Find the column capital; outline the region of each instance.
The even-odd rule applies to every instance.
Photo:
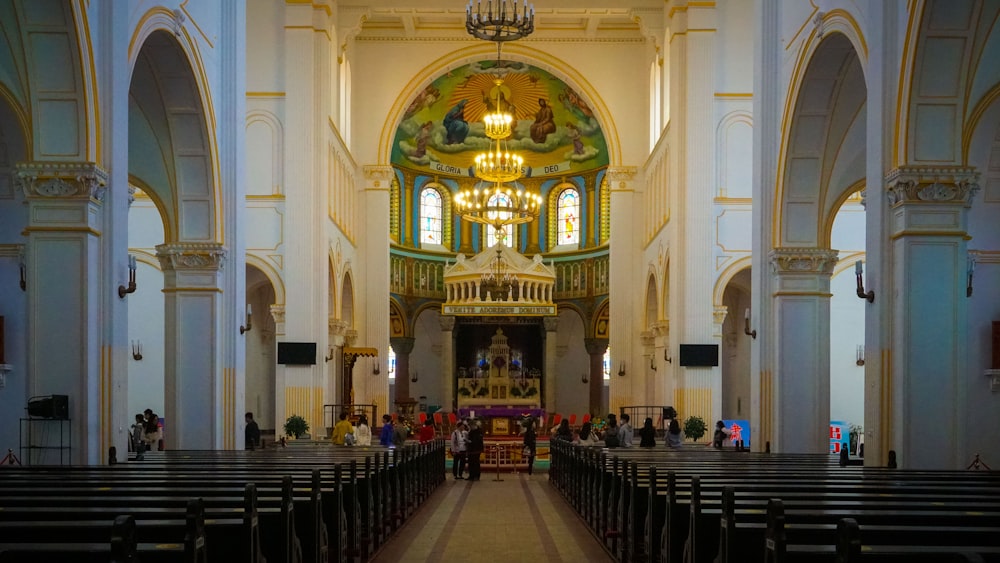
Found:
[[[617,166],[615,167],[608,167],[606,174],[612,191],[627,191],[632,189],[630,184],[634,179],[639,169],[634,166]]]
[[[276,324],[285,322],[285,306],[283,305],[272,304],[269,308],[270,313],[272,317]]]
[[[724,322],[728,314],[728,307],[723,305],[714,307],[713,312],[713,317],[714,323],[721,326]]]
[[[602,338],[585,338],[584,341],[587,352],[592,356],[597,355],[602,356],[606,353],[610,339]]]
[[[108,179],[108,173],[94,162],[60,162],[32,161],[15,164],[16,178],[26,198],[64,198],[103,201]]]
[[[344,336],[345,346],[349,347],[354,345],[357,340],[358,336],[358,331],[353,329],[349,329],[344,331]]]
[[[415,338],[411,337],[389,337],[390,344],[394,352],[398,355],[407,355],[411,353],[413,349],[415,341]]]
[[[649,330],[647,331],[642,331],[639,336],[641,345],[645,348],[653,348],[655,345],[655,336],[653,331]]]
[[[177,242],[157,245],[155,249],[162,268],[166,270],[211,270],[218,271],[223,269],[227,254],[227,250],[221,243]]]
[[[366,165],[362,168],[366,180],[370,182],[370,188],[389,190],[391,181],[393,174],[393,167],[385,165]]]
[[[658,338],[665,337],[669,336],[669,327],[670,325],[669,320],[664,319],[656,322],[652,324],[651,329],[654,336]]]
[[[329,335],[334,336],[343,336],[345,331],[347,327],[347,323],[340,319],[331,316],[328,319],[328,329]]]
[[[959,204],[969,208],[973,197],[980,187],[978,183],[979,173],[972,167],[951,167],[910,166],[893,169],[886,177],[886,188],[888,201],[891,207],[916,203]]]
[[[544,328],[546,332],[555,332],[558,328],[558,317],[543,317],[543,322]]]
[[[822,274],[831,275],[836,264],[839,253],[835,250],[820,248],[809,248],[786,247],[772,249],[769,254],[769,260],[775,273],[780,274]]]
[[[440,316],[439,319],[440,326],[442,331],[453,331],[456,323],[455,317],[449,316]]]

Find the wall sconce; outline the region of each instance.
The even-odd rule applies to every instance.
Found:
[[[241,335],[252,330],[252,306],[248,303],[246,306],[246,318],[245,325],[240,325],[240,333]]]
[[[134,255],[129,254],[128,266],[129,270],[129,279],[128,286],[120,285],[118,289],[118,294],[120,299],[124,299],[125,295],[130,294],[135,292],[137,288],[136,279],[136,260]]]
[[[664,361],[672,364],[672,357],[669,356],[668,353],[667,349],[664,349]]]
[[[410,380],[412,383],[416,383],[419,379],[419,375],[418,371],[414,371],[412,375],[411,376]]]
[[[650,357],[650,369],[653,371],[657,371],[657,367],[654,360],[652,354]]]
[[[973,278],[976,262],[975,258],[971,257],[968,259],[967,274],[967,281],[966,296],[970,298],[973,294]]]
[[[132,354],[132,358],[136,361],[140,361],[143,359],[141,341],[139,340],[132,340],[131,343]]]
[[[753,330],[750,329],[750,309],[746,307],[745,311],[745,315],[744,330],[745,335],[751,336],[755,340],[757,336],[757,332],[755,329]]]
[[[864,345],[858,345],[856,352],[856,366],[865,366],[864,351]]]
[[[376,362],[373,369],[373,375],[377,375],[376,376],[380,374],[380,367],[378,363]]]
[[[621,362],[620,367],[618,371],[618,375],[619,377],[623,377],[626,375],[625,364],[624,362]]]
[[[589,380],[587,372],[583,372],[581,375],[581,382],[584,384],[588,384]]]
[[[869,303],[873,303],[875,298],[874,291],[870,290],[865,293],[862,275],[863,277],[863,268],[862,261],[858,260],[855,265],[855,269],[857,284],[857,295],[859,298],[866,299]]]
[[[324,362],[327,363],[332,360],[334,356],[334,352],[333,347],[329,347],[329,354],[326,356],[324,356]]]

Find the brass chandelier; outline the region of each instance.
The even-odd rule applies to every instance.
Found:
[[[496,257],[490,262],[490,270],[482,274],[480,288],[481,295],[489,295],[493,301],[507,301],[509,296],[513,300],[513,289],[517,287],[518,281],[517,275],[510,273],[506,262],[502,256],[502,245],[497,245],[496,250]]]
[[[518,11],[517,0],[486,0],[484,13],[484,0],[476,0],[474,11],[473,0],[469,0],[467,7],[466,30],[472,35],[480,39],[500,42],[516,40],[530,35],[534,30],[534,4],[528,5],[527,0],[523,0],[520,13]]]

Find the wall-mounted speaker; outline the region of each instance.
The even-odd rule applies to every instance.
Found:
[[[53,419],[60,419],[64,420],[69,418],[68,399],[68,395],[49,395],[47,396],[38,396],[29,398],[27,409],[29,417]]]

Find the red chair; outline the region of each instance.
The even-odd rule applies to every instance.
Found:
[[[418,416],[418,421],[420,425],[422,425],[426,422],[427,418],[427,414],[424,412],[420,412]]]
[[[569,423],[571,427],[575,427],[576,425],[577,414],[571,414],[569,417]]]
[[[591,419],[591,415],[588,413],[586,413],[582,418],[582,424],[584,424],[590,421]]]
[[[449,425],[453,428],[458,425],[457,424],[457,417],[455,413],[454,412],[450,412],[449,411],[448,416]]]
[[[557,426],[561,423],[562,419],[563,418],[561,414],[555,414],[553,420],[553,426]]]
[[[443,416],[441,412],[436,412],[432,414],[435,426],[438,432],[443,433],[444,431],[443,424],[444,424],[443,420]]]
[[[392,423],[395,424],[399,419],[399,413],[394,413],[396,412],[392,413]]]

